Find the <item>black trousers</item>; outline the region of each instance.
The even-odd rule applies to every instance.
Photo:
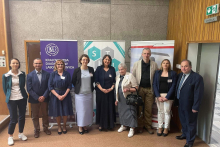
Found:
[[[7,104],[8,110],[9,108],[10,117],[10,121],[8,130],[8,134],[13,134],[15,129],[15,127],[18,121],[17,110],[19,111],[19,133],[23,133],[23,131],[25,123],[25,115],[27,103],[27,99],[23,99],[19,100],[10,100]]]
[[[192,109],[186,110],[186,108],[182,108],[180,104],[178,111],[179,111],[179,116],[182,127],[182,132],[183,132],[182,136],[186,137],[187,144],[189,144],[193,145],[196,135],[197,124],[198,112],[193,114]]]

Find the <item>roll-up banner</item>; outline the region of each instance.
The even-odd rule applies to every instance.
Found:
[[[118,65],[121,63],[125,63],[125,41],[115,41],[109,40],[111,41],[105,40],[85,40],[84,43],[84,53],[88,55],[90,59],[90,63],[87,65],[94,68],[95,71],[98,66],[102,65],[102,59],[104,55],[109,54],[112,58],[112,65],[115,69],[116,70],[116,74],[118,74]],[[96,95],[94,90],[93,101],[93,105],[94,111],[93,122],[95,122],[96,115]],[[119,122],[118,116],[118,112],[117,115],[117,120],[115,121]]]
[[[48,40],[40,40],[41,56],[42,62],[43,60],[43,65],[42,69],[51,73],[53,71],[56,60],[61,59],[65,62],[65,68],[70,74],[72,76],[74,69],[78,67],[78,50],[77,41],[73,40],[50,40],[46,39]],[[74,115],[75,113],[75,97],[74,88],[70,91],[71,94],[73,107]],[[67,121],[70,125],[74,123],[75,123],[75,115],[71,116],[68,116],[68,120]],[[56,121],[54,117],[49,117],[49,121],[51,128],[55,123],[56,125]]]
[[[162,60],[167,59],[169,59],[171,63],[171,69],[173,69],[174,51],[174,40],[162,40],[160,41],[131,41],[131,47],[130,54],[131,52],[130,70],[131,74],[132,72],[133,66],[136,61],[141,60],[142,60],[142,50],[145,48],[150,48],[151,50],[151,55],[150,60],[152,60],[156,62],[159,69],[161,66],[161,64]],[[157,123],[158,123],[157,118],[157,107],[155,103],[153,104],[152,117],[152,127],[156,127],[158,126]]]

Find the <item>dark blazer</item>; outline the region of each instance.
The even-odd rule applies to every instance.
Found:
[[[203,77],[200,75],[192,71],[191,72],[188,78],[186,79],[181,88],[180,93],[179,103],[176,103],[187,111],[192,111],[192,109],[199,111],[199,108],[201,100],[203,96],[204,90],[204,86]],[[181,73],[178,75],[178,79],[176,89],[175,96],[177,96],[177,92],[180,81],[182,77],[183,73]],[[176,100],[178,101],[177,97]]]
[[[75,89],[75,93],[78,94],[79,94],[81,85],[81,68],[79,67],[75,69],[74,68],[74,72],[72,76],[72,84],[74,85]],[[91,84],[90,82],[91,86],[91,91],[95,90],[94,89],[93,82],[94,84],[94,71],[93,67],[88,66],[89,72],[91,75]]]
[[[169,100],[174,100],[175,94],[176,84],[177,76],[176,72],[171,70],[171,71],[168,72],[168,80],[172,79],[172,82],[168,82],[168,88],[167,86],[168,92],[166,98]],[[162,70],[159,70],[155,72],[154,76],[153,85],[154,93],[156,97],[160,97],[159,89],[160,87],[160,79],[162,72]]]
[[[7,77],[5,77],[5,74],[3,74],[2,79],[3,90],[6,96],[6,103],[8,103],[10,99],[12,84],[12,77],[11,75]],[[19,75],[19,85],[21,92],[22,95],[24,99],[27,99],[28,96],[25,89],[25,80],[26,80],[25,76],[25,72],[21,71],[23,73]]]
[[[38,99],[40,96],[44,96],[45,98],[44,102],[48,102],[49,101],[49,97],[48,82],[50,75],[50,73],[46,71],[42,70],[42,75],[41,84],[40,84],[37,74],[35,70],[32,71],[32,72],[27,75],[27,90],[29,94],[29,103],[39,103]]]
[[[102,65],[100,66],[98,66],[95,72],[95,83],[99,83],[103,88],[104,85],[104,74],[105,70],[104,72],[104,66]],[[112,83],[114,86],[115,82],[116,75],[115,68],[111,66],[110,65],[109,70],[112,76]],[[96,92],[97,90],[100,91],[98,87],[96,85]]]

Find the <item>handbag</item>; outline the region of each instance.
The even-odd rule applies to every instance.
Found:
[[[128,105],[132,105],[137,107],[142,106],[142,110],[139,117],[140,119],[143,115],[144,111],[144,103],[141,96],[138,95],[138,93],[137,89],[134,87],[131,87],[136,89],[136,92],[137,94],[133,94],[133,91],[132,93],[127,95],[126,100],[126,104]],[[139,110],[140,109],[137,109],[137,115]],[[133,117],[135,118],[134,115]]]
[[[132,91],[132,93],[127,95],[126,100],[126,104],[128,105],[139,106],[143,106],[144,104],[144,103],[141,96],[138,95],[138,93],[137,89],[134,87],[131,88],[135,88],[137,93],[137,94],[134,94]]]

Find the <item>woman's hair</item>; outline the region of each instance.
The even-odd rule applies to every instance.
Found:
[[[88,60],[88,64],[90,61],[90,59],[88,55],[86,54],[82,54],[79,59],[79,63],[82,64],[81,62],[83,57],[86,57]]]
[[[17,58],[13,58],[10,60],[10,64],[12,60],[14,60],[18,61],[19,65],[18,70],[20,67],[20,62]],[[12,69],[10,65],[9,67],[11,69]]]
[[[58,62],[62,62],[63,66],[63,70],[65,70],[65,64],[63,60],[61,59],[57,59],[59,60],[56,60],[54,67],[54,71],[57,71],[57,66]]]
[[[121,67],[125,69],[127,69],[127,67],[125,63],[120,63],[118,66],[118,68],[122,68]]]
[[[106,56],[105,54],[102,60],[102,64],[104,67],[104,63],[103,61],[107,56],[110,60],[110,64],[109,65],[110,67],[112,63],[112,59],[110,55],[106,54]]]
[[[161,70],[163,70],[162,64],[164,61],[168,61],[169,63],[168,71],[172,70],[171,69],[171,64],[169,60],[168,59],[164,59],[161,63],[160,71]]]

